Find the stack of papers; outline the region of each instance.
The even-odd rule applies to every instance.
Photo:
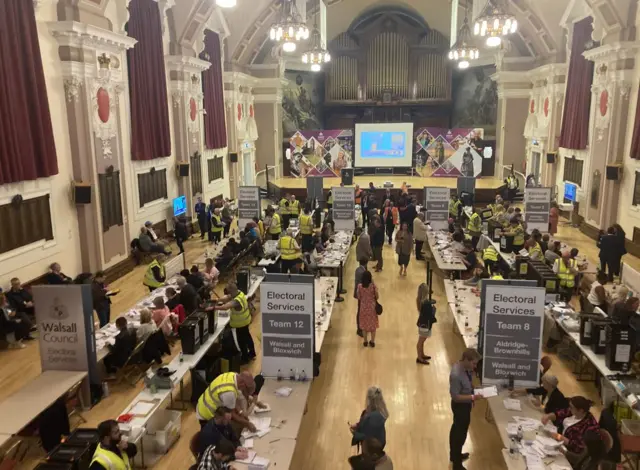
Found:
[[[282,387],[274,391],[277,396],[283,397],[287,397],[290,396],[293,390],[292,388],[288,387]]]
[[[520,400],[508,398],[503,401],[504,405],[507,410],[517,411],[521,411],[521,404]]]
[[[485,398],[488,398],[493,397],[498,395],[497,387],[495,386],[488,386],[490,387],[486,387],[478,389],[474,389],[474,394],[480,395]]]
[[[533,445],[541,449],[547,455],[555,455],[560,447],[561,447],[562,443],[555,440],[549,437],[538,435]]]

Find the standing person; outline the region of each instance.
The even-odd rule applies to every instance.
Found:
[[[368,191],[365,191],[363,195],[361,201],[362,201],[361,208],[362,218],[363,226],[362,224],[363,229],[367,227],[368,223],[369,207],[369,201],[370,195]]]
[[[421,212],[413,221],[413,232],[415,244],[415,254],[417,260],[424,260],[422,253],[423,246],[426,241],[427,237],[427,225],[425,222],[425,213]]]
[[[599,255],[601,272],[608,274],[609,281],[612,282],[614,278],[615,273],[619,271],[619,255],[620,251],[618,238],[615,234],[615,230],[612,226],[607,229],[607,234],[600,236],[597,245],[600,249]]]
[[[457,195],[455,193],[451,194],[448,206],[449,216],[451,218],[456,222],[460,220],[461,215],[462,211],[462,204]]]
[[[375,386],[368,387],[365,400],[365,407],[357,424],[348,424],[353,435],[352,441],[352,445],[357,445],[370,438],[376,439],[380,444],[383,449],[386,444],[386,436],[385,423],[389,416],[389,414],[381,389]]]
[[[217,408],[223,406],[231,410],[231,420],[243,427],[247,427],[251,432],[256,432],[256,427],[242,413],[243,404],[241,402],[244,400],[248,402],[257,388],[255,379],[249,372],[245,371],[240,373],[230,372],[220,374],[213,380],[199,398],[196,407],[196,417],[199,421],[201,428],[204,428],[208,421],[214,418],[214,414]]]
[[[375,347],[376,330],[379,326],[378,316],[376,312],[376,307],[379,296],[378,290],[372,280],[372,276],[370,271],[365,271],[362,275],[362,280],[356,289],[359,306],[359,327],[363,334],[364,341],[363,346]],[[371,340],[367,341],[370,335]]]
[[[362,201],[362,197],[363,191],[358,184],[355,185],[354,194],[354,203],[357,205],[361,205]]]
[[[549,233],[552,237],[557,233],[558,229],[559,213],[558,204],[554,201],[553,201],[550,208],[549,215]]]
[[[205,232],[207,232],[207,217],[206,204],[202,200],[201,196],[197,196],[197,201],[195,205],[194,212],[196,213],[200,231],[200,239],[203,240],[205,236]]]
[[[97,446],[88,470],[127,470],[133,468],[132,461],[138,452],[135,444],[130,444],[126,440],[122,440],[120,429],[117,421],[113,420],[109,420],[99,423],[97,430],[100,441]]]
[[[208,239],[209,242],[213,242],[212,221],[216,205],[214,198],[210,198],[210,200],[206,210],[207,223]]]
[[[400,267],[399,275],[407,275],[407,267],[409,263],[411,254],[413,247],[413,237],[411,233],[408,229],[407,223],[403,222],[400,227],[400,229],[396,235],[396,252],[398,256],[398,264]]]
[[[108,289],[105,283],[105,275],[103,271],[97,271],[92,282],[92,295],[93,307],[97,314],[99,321],[100,328],[108,324],[110,320],[110,314],[111,300],[107,295]]]
[[[186,225],[182,219],[177,217],[173,217],[174,227],[174,236],[176,240],[177,246],[179,247],[180,253],[184,253],[184,249],[183,242],[187,240],[188,234]]]
[[[620,225],[616,223],[613,225],[614,233],[617,238],[618,242],[617,246],[618,250],[615,257],[613,261],[613,265],[614,275],[619,277],[621,268],[621,260],[623,256],[627,253],[626,246],[626,233]]]
[[[281,218],[280,214],[276,213],[272,207],[269,207],[266,214],[271,216],[271,219],[268,230],[270,236],[272,240],[278,240],[280,236],[282,231]]]
[[[392,245],[393,235],[395,229],[399,222],[398,210],[391,201],[387,199],[384,204],[384,209],[382,214],[388,240],[388,244]]]
[[[417,215],[417,211],[415,205],[406,195],[405,198],[401,199],[400,206],[398,210],[399,214],[400,224],[407,224],[408,231],[413,234],[413,222]],[[402,202],[404,199],[404,203]]]
[[[354,290],[353,297],[358,300],[357,313],[356,317],[357,335],[362,337],[363,335],[362,331],[360,327],[360,302],[358,299],[358,287],[362,282],[362,278],[367,269],[368,262],[370,258],[366,257],[360,257],[359,260],[359,266],[356,268],[354,278]]]
[[[464,351],[460,361],[454,364],[449,377],[451,402],[451,407],[453,414],[453,423],[450,432],[449,440],[450,448],[450,460],[453,464],[452,470],[466,470],[462,463],[469,458],[469,453],[461,453],[466,440],[471,418],[471,413],[474,402],[483,396],[474,394],[472,376],[481,357],[479,353],[474,349],[469,348]]]
[[[479,211],[475,206],[471,208],[472,213],[469,219],[467,226],[468,231],[472,238],[473,250],[477,249],[477,245],[482,234],[482,223]]]
[[[229,202],[225,199],[221,212],[221,219],[224,224],[223,233],[223,237],[226,238],[229,234],[230,228],[233,220],[233,216],[232,216]]]
[[[305,205],[304,212],[300,217],[300,232],[302,236],[302,251],[306,253],[313,250],[313,241],[314,225],[309,205]]]
[[[248,363],[256,358],[254,342],[249,329],[253,316],[248,299],[244,293],[240,291],[235,283],[230,282],[225,289],[226,295],[219,300],[222,304],[214,307],[215,310],[231,310],[230,328],[231,326],[234,336],[241,352],[243,363]]]
[[[514,217],[511,221],[509,230],[501,232],[502,234],[513,237],[513,241],[512,248],[513,253],[518,254],[524,247],[525,239],[525,231],[518,217]]]
[[[290,198],[290,194],[286,193],[281,199],[278,204],[279,206],[279,212],[281,216],[282,224],[282,230],[286,230],[288,227],[290,214],[289,210]]]
[[[291,227],[286,229],[286,234],[280,238],[277,244],[277,247],[281,255],[281,267],[282,273],[286,274],[290,272],[293,273],[298,273],[298,266],[301,262],[302,258],[302,253],[299,245],[293,236],[294,229]]]
[[[148,287],[149,291],[151,292],[165,283],[166,279],[166,272],[165,267],[166,255],[160,254],[148,265],[144,277],[143,284]]]
[[[333,204],[333,197],[332,190],[330,189],[327,194],[327,199],[326,201],[328,213],[330,214],[332,210]]]
[[[378,217],[369,225],[372,253],[373,251],[373,257],[377,262],[376,266],[375,271],[378,272],[382,271],[384,262],[383,259],[383,248],[385,235],[383,226],[379,218]]]
[[[434,301],[429,298],[429,288],[426,283],[422,283],[419,287],[418,290],[416,302],[419,315],[417,323],[419,335],[417,345],[417,356],[416,363],[429,365],[430,356],[424,354],[424,344],[427,338],[431,337],[431,332],[432,326],[436,321],[435,312],[436,310]]]
[[[575,278],[579,273],[577,266],[577,262],[570,257],[570,252],[566,250],[562,252],[562,256],[560,259],[556,259],[553,266],[553,272],[558,275],[560,282],[560,289],[562,294],[566,301],[570,301],[575,287]]]
[[[218,243],[221,241],[224,228],[224,222],[223,222],[220,214],[221,212],[220,208],[216,207],[213,212],[211,219],[211,223],[212,243]]]
[[[296,198],[295,195],[291,194],[289,200],[289,206],[288,210],[289,214],[289,220],[294,219],[298,219],[300,214],[300,206],[299,202]]]
[[[356,259],[360,260],[364,259],[371,260],[374,256],[372,249],[371,239],[369,234],[366,231],[361,233],[356,245]]]
[[[515,174],[513,165],[512,164],[510,173],[505,181],[507,186],[507,200],[513,203],[519,186],[519,182]]]

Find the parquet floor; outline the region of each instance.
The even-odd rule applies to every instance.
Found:
[[[387,423],[387,450],[398,470],[448,469],[448,434],[451,422],[448,389],[448,376],[451,365],[458,359],[464,346],[459,336],[453,331],[451,319],[446,307],[441,274],[436,272],[434,283],[434,296],[438,303],[438,322],[425,346],[433,359],[430,366],[417,365],[415,347],[417,337],[415,299],[418,285],[426,279],[426,265],[412,258],[407,277],[399,277],[393,249],[387,245],[384,249],[385,269],[373,276],[380,290],[384,313],[381,317],[376,349],[364,348],[355,333],[355,301],[347,294],[346,301],[336,306],[331,327],[323,345],[321,375],[314,381],[291,468],[297,470],[331,470],[348,468],[346,460],[352,453],[347,421],[356,421],[363,407],[366,388],[375,384],[382,388],[391,415]],[[485,405],[481,403],[473,412],[472,423],[465,450],[473,454],[467,465],[468,470],[505,469],[500,452],[501,444],[495,426],[484,419]],[[0,352],[0,401],[41,372],[37,341],[23,350]],[[182,438],[155,467],[164,470],[186,469],[194,462],[188,447],[189,437],[199,429],[193,410],[183,413]],[[107,418],[115,418],[139,391],[139,387],[113,389],[110,396],[84,415],[92,426]],[[112,287],[122,289],[113,304],[112,318],[135,303],[147,293],[141,283],[144,269],[139,267],[131,273],[114,283]],[[592,383],[577,381],[567,366],[555,357],[552,372],[560,378],[560,387],[567,396],[582,394],[594,399],[598,397]],[[595,243],[576,229],[562,225],[558,236],[569,244],[578,247],[593,259],[598,258]],[[192,261],[200,255],[205,244],[198,239],[186,242],[187,260]],[[345,269],[345,287],[351,292],[356,258],[352,255]],[[33,468],[39,455],[33,454],[20,468]],[[259,315],[252,326],[254,338],[259,338],[260,320]],[[640,260],[627,255],[624,259],[638,269]],[[256,373],[260,368],[260,357],[250,368]]]

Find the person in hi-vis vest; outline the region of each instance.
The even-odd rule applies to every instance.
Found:
[[[267,217],[269,220],[268,229],[269,237],[273,240],[278,240],[280,236],[282,231],[281,218],[279,214],[275,212],[275,210],[271,207],[269,207],[266,212]]]
[[[244,292],[240,291],[235,283],[229,282],[225,289],[225,295],[219,299],[219,304],[214,307],[215,310],[230,310],[230,324],[236,344],[242,355],[242,362],[245,364],[255,359],[256,355],[254,343],[249,327],[252,321],[253,313],[247,297]]]
[[[100,423],[97,428],[100,441],[97,446],[88,469],[93,470],[129,470],[133,468],[132,461],[137,453],[137,449],[136,445],[123,440],[121,434],[117,421],[113,420],[108,420]]]
[[[293,235],[294,229],[290,228],[286,230],[286,234],[279,239],[277,247],[281,258],[281,267],[282,273],[299,273],[299,266],[302,262],[302,253],[301,249]]]
[[[314,223],[309,205],[307,204],[304,209],[304,213],[300,217],[300,222],[299,226],[302,237],[302,251],[305,253],[312,252],[314,247],[313,242],[313,234],[315,230]]]

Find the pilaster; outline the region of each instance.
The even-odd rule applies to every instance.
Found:
[[[128,36],[112,32],[92,25],[71,21],[49,23],[49,30],[58,43],[65,90],[69,133],[72,156],[74,181],[90,184],[92,189],[91,204],[77,204],[82,270],[92,272],[109,267],[127,257],[129,248],[126,207],[122,203],[126,198],[122,172],[123,160],[121,117],[126,111],[120,98],[128,86],[128,81],[122,65],[126,59],[126,50],[134,47],[136,41]]]

